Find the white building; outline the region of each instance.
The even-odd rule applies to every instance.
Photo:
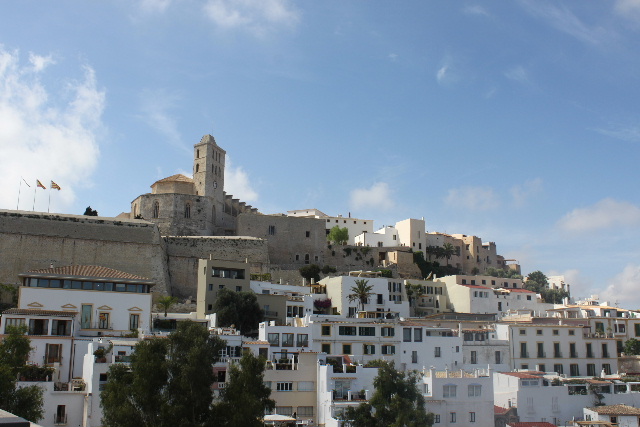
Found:
[[[364,233],[373,233],[373,220],[360,219],[352,218],[350,214],[346,218],[341,215],[335,216],[330,216],[316,209],[303,209],[301,210],[293,210],[287,212],[287,216],[293,217],[310,218],[316,218],[321,219],[325,222],[325,226],[328,234],[332,227],[338,226],[341,228],[347,228],[349,237],[347,244],[350,245],[357,245],[355,237]]]

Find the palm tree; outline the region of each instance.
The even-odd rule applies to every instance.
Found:
[[[178,298],[171,296],[166,296],[159,298],[157,301],[157,305],[163,308],[164,313],[164,317],[167,317],[167,313],[170,307],[174,304],[178,302]]]
[[[350,294],[347,296],[350,302],[358,301],[360,305],[362,310],[364,310],[364,306],[367,302],[369,296],[374,294],[372,291],[374,285],[368,285],[368,280],[360,279],[355,281],[355,285],[351,289],[352,294]]]
[[[451,243],[447,242],[442,246],[443,254],[447,259],[447,264],[449,267],[449,261],[453,255],[457,253],[457,251],[455,247]]]
[[[407,283],[405,287],[405,291],[410,304],[411,309],[415,310],[415,302],[419,296],[424,293],[424,286],[417,284]]]

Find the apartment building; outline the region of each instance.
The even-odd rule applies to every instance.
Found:
[[[350,214],[345,218],[341,215],[335,216],[330,216],[317,209],[304,209],[300,210],[287,211],[287,216],[291,217],[308,218],[315,218],[323,220],[326,228],[326,234],[328,235],[331,228],[338,226],[341,228],[347,228],[349,235],[348,245],[353,245],[357,244],[355,238],[356,236],[373,232],[373,220],[352,218]]]

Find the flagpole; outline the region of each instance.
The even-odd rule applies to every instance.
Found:
[[[51,196],[51,188],[49,188],[48,208],[47,212],[49,213],[50,204]]]
[[[16,210],[19,210],[19,204],[21,189],[22,177],[20,180],[19,186],[19,190],[17,204]]]
[[[36,185],[34,189],[34,195],[32,211],[35,211],[35,202],[37,189],[38,187],[36,182]]]

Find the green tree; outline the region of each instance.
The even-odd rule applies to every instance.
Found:
[[[206,327],[191,321],[179,322],[177,330],[166,339],[160,337],[138,342],[131,358],[130,367],[117,363],[110,367],[107,382],[101,396],[101,405],[103,409],[103,426],[108,427],[195,427],[215,424],[214,415],[211,404],[213,397],[211,386],[214,381],[212,366],[218,359],[219,351],[227,344],[218,337],[210,335]]]
[[[373,295],[372,288],[373,290],[373,285],[368,285],[368,280],[363,279],[355,280],[355,286],[351,287],[351,291],[352,293],[347,296],[350,302],[358,301],[362,310],[364,310],[364,306],[367,302],[369,296]]]
[[[315,264],[310,264],[299,268],[299,274],[309,282],[313,279],[316,282],[320,280],[320,274],[321,270],[319,266]]]
[[[226,289],[221,289],[218,293],[216,300],[213,306],[213,310],[217,315],[217,321],[222,326],[230,326],[234,325],[243,335],[247,335],[258,329],[258,325],[264,319],[264,314],[257,300],[256,295],[252,292],[240,291],[242,292],[236,292]]]
[[[226,386],[221,392],[219,401],[215,405],[215,411],[221,427],[233,427],[237,426],[258,427],[263,427],[262,418],[266,410],[273,410],[276,402],[270,398],[271,390],[264,383],[265,358],[257,357],[246,351],[238,363],[231,364],[227,372],[228,378]]]
[[[327,240],[336,244],[346,244],[349,239],[349,235],[347,227],[341,228],[337,225],[332,228],[327,236]]]
[[[453,255],[457,254],[457,250],[455,246],[447,241],[442,247],[442,251],[443,255],[447,260],[447,267],[449,264],[450,259]]]
[[[35,422],[43,418],[43,389],[35,385],[23,387],[17,387],[16,377],[24,366],[32,349],[29,339],[26,335],[27,330],[26,326],[6,326],[6,337],[0,343],[0,408],[30,421]]]
[[[407,283],[405,287],[405,291],[411,308],[413,309],[415,306],[415,302],[418,297],[423,294],[425,290],[423,285]]]
[[[393,362],[381,362],[374,384],[375,390],[369,402],[362,403],[356,407],[348,407],[343,414],[343,420],[348,420],[352,427],[431,427],[433,423],[433,414],[427,413],[422,395],[417,386],[417,377],[415,373],[405,374],[396,370]]]
[[[627,340],[624,345],[624,351],[625,355],[639,355],[640,353],[640,341],[639,341],[634,338],[630,338],[632,339]]]
[[[164,317],[167,317],[168,311],[171,307],[171,306],[175,304],[179,301],[176,297],[170,296],[165,296],[158,298],[158,299],[156,304],[163,309],[164,313]]]

